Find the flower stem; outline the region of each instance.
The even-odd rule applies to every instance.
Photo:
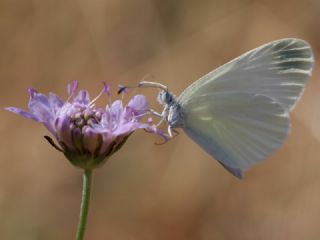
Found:
[[[92,176],[92,171],[91,169],[87,169],[84,171],[83,178],[83,187],[81,204],[80,211],[80,217],[77,231],[76,240],[83,240],[85,232],[88,214],[89,209],[90,197],[91,190]]]

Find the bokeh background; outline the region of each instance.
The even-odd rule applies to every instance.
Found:
[[[47,0],[0,0],[0,55],[1,107],[9,106],[26,107],[28,99],[27,88],[31,86],[45,93],[52,91],[66,98],[66,84],[74,79],[79,79],[81,88],[88,88],[92,96],[100,92],[102,79],[112,83],[115,88],[119,84],[136,84],[147,74],[152,74],[154,80],[170,86],[171,90],[178,94],[193,81],[214,68],[251,49],[267,42],[284,37],[299,37],[311,42],[317,59],[320,48],[320,2],[316,0],[299,1],[251,0],[232,1],[228,0],[201,1],[181,0],[89,0]],[[159,138],[141,131],[135,133],[121,150],[101,168],[95,171],[93,192],[86,240],[155,240],[164,239],[185,240],[238,239],[283,240],[320,239],[320,86],[319,65],[317,61],[312,78],[303,97],[292,114],[292,132],[286,144],[274,155],[248,172],[244,181],[240,181],[233,177],[182,133],[173,140],[162,146],[155,145]],[[74,239],[78,218],[82,180],[81,171],[71,166],[64,156],[52,148],[42,137],[48,132],[41,125],[1,110],[0,165],[0,240],[41,240]],[[150,100],[153,107],[160,110],[155,100],[156,90],[143,90]]]

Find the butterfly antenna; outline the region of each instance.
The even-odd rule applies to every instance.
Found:
[[[156,82],[142,81],[138,84],[139,89],[140,87],[143,88],[158,88],[164,90],[164,91],[168,91],[168,87],[162,84]]]
[[[156,82],[142,81],[136,86],[121,86],[117,93],[119,94],[126,91],[129,88],[157,88],[163,90],[167,92],[168,91],[168,87],[162,84]]]

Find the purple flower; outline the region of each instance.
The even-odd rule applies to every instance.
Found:
[[[75,166],[85,169],[90,169],[101,166],[110,156],[121,148],[131,134],[136,130],[141,128],[167,138],[156,126],[151,124],[150,118],[145,122],[143,122],[144,116],[150,114],[149,106],[146,97],[142,95],[135,95],[125,107],[121,100],[117,100],[103,108],[99,108],[95,106],[96,100],[104,93],[110,97],[110,86],[105,84],[102,92],[94,99],[90,101],[89,94],[87,90],[80,90],[76,96],[78,82],[74,80],[73,84],[68,84],[68,91],[69,97],[67,101],[62,101],[56,94],[51,93],[47,96],[33,89],[29,89],[30,98],[28,106],[30,111],[28,112],[21,109],[12,107],[6,108],[7,110],[33,120],[43,123],[48,130],[52,133],[60,146],[59,148],[50,137],[45,136],[49,143],[64,154],[70,161]]]

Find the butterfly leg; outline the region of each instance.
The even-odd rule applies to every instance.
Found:
[[[167,113],[167,108],[166,108],[161,112],[163,113],[160,113],[152,109],[150,109],[150,113],[156,117],[161,119],[160,120],[156,125],[156,127],[157,127],[162,124],[165,119],[166,119]]]
[[[179,132],[173,128],[172,127],[170,124],[168,127],[168,134],[171,139],[177,136],[178,134],[179,136]]]
[[[160,113],[152,109],[149,110],[151,114],[159,118],[163,118],[163,113]]]
[[[168,133],[171,139],[172,137],[173,139],[173,133],[172,135],[173,130],[171,126],[169,124],[168,129]]]
[[[162,145],[166,143],[167,141],[172,139],[178,135],[179,135],[179,132],[170,126],[168,128],[168,134],[164,134],[166,135],[167,139],[165,137],[164,141],[163,141],[159,143],[154,143],[157,145]]]
[[[173,135],[173,138],[179,135],[180,133],[176,130],[173,128],[171,128],[172,132],[176,135]]]

